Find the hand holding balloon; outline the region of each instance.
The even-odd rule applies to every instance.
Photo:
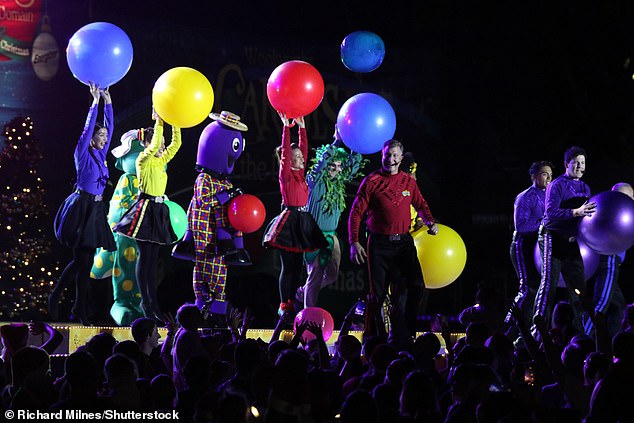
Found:
[[[99,102],[100,96],[100,92],[99,88],[95,83],[91,82],[88,83],[90,91],[90,92],[93,98],[93,104],[97,104]]]
[[[109,87],[105,87],[107,88],[105,89],[100,90],[100,93],[104,100],[105,105],[106,104],[110,104],[112,103],[111,96],[109,91]]]
[[[595,202],[590,202],[586,201],[582,206],[576,209],[573,209],[573,216],[576,217],[591,216],[596,210],[597,203]]]

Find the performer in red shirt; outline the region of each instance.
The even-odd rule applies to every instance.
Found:
[[[414,207],[423,221],[428,226],[430,234],[436,235],[438,230],[427,204],[420,192],[415,179],[407,173],[398,171],[403,154],[403,146],[398,140],[389,140],[384,145],[382,152],[382,165],[380,170],[370,174],[362,181],[352,206],[348,224],[351,260],[357,264],[365,263],[367,257],[370,283],[370,297],[377,311],[386,298],[388,281],[395,281],[398,275],[402,276],[407,292],[407,297],[404,313],[410,335],[415,335],[416,316],[423,291],[423,277],[412,236],[409,232],[411,221],[410,205]],[[367,252],[359,241],[359,229],[362,218],[366,212],[368,229]],[[368,316],[366,318],[366,334],[382,327],[379,316]],[[393,311],[392,331],[396,333],[403,332],[403,328],[396,327],[400,324],[402,311],[397,305]],[[379,328],[374,328],[375,323]]]
[[[294,312],[293,298],[299,285],[303,267],[303,253],[313,251],[327,246],[327,241],[306,206],[309,192],[307,183],[305,179],[305,161],[308,151],[307,139],[304,118],[300,117],[293,119],[299,128],[299,145],[290,143],[290,132],[291,122],[285,115],[280,114],[283,124],[282,145],[275,150],[280,163],[279,178],[280,191],[282,196],[282,213],[275,217],[267,226],[263,241],[263,246],[280,249],[281,269],[279,280],[279,286],[281,302],[279,311],[280,315]]]

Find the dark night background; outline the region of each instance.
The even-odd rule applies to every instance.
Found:
[[[62,51],[75,30],[93,21],[108,21],[120,27],[131,37],[135,58],[127,76],[111,88],[115,117],[112,148],[127,129],[150,125],[151,92],[155,79],[171,67],[190,66],[204,73],[216,91],[213,111],[229,110],[239,114],[248,126],[247,149],[236,166],[233,183],[263,199],[269,217],[277,213],[280,198],[271,151],[280,140],[280,123],[266,97],[266,81],[272,70],[286,60],[303,59],[314,65],[323,75],[327,90],[321,107],[308,118],[309,142],[315,147],[329,141],[339,107],[351,96],[363,91],[381,94],[392,104],[397,116],[396,136],[417,157],[419,185],[437,220],[459,232],[467,246],[467,267],[459,279],[448,287],[431,292],[426,312],[455,314],[472,302],[478,283],[494,284],[508,301],[515,294],[516,280],[508,257],[514,196],[530,184],[527,170],[532,161],[547,159],[556,164],[555,176],[562,174],[563,151],[572,144],[583,146],[588,152],[586,181],[594,193],[608,189],[617,181],[632,181],[634,150],[633,64],[634,44],[634,3],[624,0],[601,2],[563,0],[534,2],[473,0],[392,2],[328,1],[305,4],[286,2],[226,2],[208,1],[172,2],[48,0],[48,8],[53,34]],[[60,71],[50,82],[30,80],[27,104],[2,113],[31,114],[45,157],[41,167],[51,214],[71,191],[74,174],[72,154],[91,99],[87,88],[72,77],[61,50]],[[247,236],[247,245],[258,266],[232,274],[233,294],[256,305],[272,320],[277,300],[275,259],[259,247],[261,232]],[[342,65],[338,49],[343,38],[354,30],[370,30],[382,36],[386,46],[386,59],[375,72],[355,75]],[[193,171],[198,137],[207,122],[183,131],[183,147],[170,166],[167,194],[186,209],[195,175]],[[341,280],[321,296],[321,303],[339,319],[364,289],[364,273],[347,259],[348,244],[344,241]],[[168,308],[191,297],[191,265],[166,257],[161,297]],[[631,257],[623,264],[621,283],[629,303],[634,298]],[[55,253],[63,263],[70,258],[70,252],[57,247]],[[347,240],[345,216],[340,227],[340,239]],[[378,154],[372,156],[368,172],[378,167]],[[111,166],[111,179],[114,184],[120,173]]]

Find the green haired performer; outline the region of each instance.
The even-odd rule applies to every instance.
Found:
[[[314,162],[308,173],[307,178],[309,189],[308,209],[329,243],[326,247],[313,252],[305,253],[305,259],[308,275],[305,285],[298,289],[296,299],[306,307],[316,306],[320,290],[333,283],[337,280],[341,258],[340,244],[336,232],[341,214],[345,207],[345,184],[359,175],[364,163],[361,154],[353,152],[348,153],[345,149],[341,148],[342,140],[335,125],[334,140],[332,144],[324,145],[317,149]]]

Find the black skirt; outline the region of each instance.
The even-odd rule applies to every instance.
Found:
[[[327,246],[328,242],[311,214],[302,208],[292,207],[287,207],[267,225],[263,241],[263,245],[267,247],[280,249],[292,252],[310,252]]]
[[[140,194],[136,202],[127,210],[118,223],[114,226],[113,231],[127,237],[135,239],[138,241],[143,241],[166,245],[175,243],[178,239],[171,226],[170,215],[168,206],[162,202],[157,202],[153,196],[149,196],[145,194]]]
[[[64,245],[73,248],[97,248],[101,247],[109,251],[116,251],[116,246],[112,231],[107,220],[107,205],[101,200],[95,202],[95,196],[83,191],[77,190],[67,197],[58,210],[54,220],[54,229],[56,238]]]

